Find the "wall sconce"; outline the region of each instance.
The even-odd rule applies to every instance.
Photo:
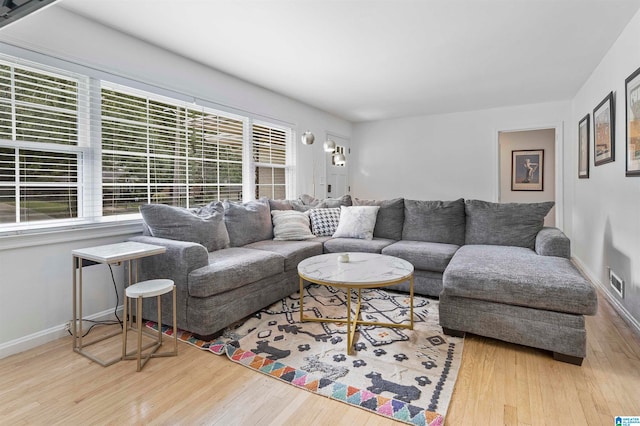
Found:
[[[315,138],[312,132],[311,131],[307,131],[303,133],[301,137],[301,140],[304,145],[311,145],[314,143],[315,139]]]
[[[324,142],[324,151],[329,153],[333,153],[336,149],[336,142],[330,139],[329,139]]]

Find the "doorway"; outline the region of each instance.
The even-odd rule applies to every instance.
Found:
[[[499,152],[499,201],[504,203],[513,202],[524,203],[531,202],[556,201],[556,128],[546,128],[544,129],[513,131],[502,131],[498,132]],[[556,206],[554,206],[545,218],[544,226],[556,226]]]

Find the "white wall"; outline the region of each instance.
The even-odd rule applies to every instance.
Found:
[[[532,202],[555,201],[555,129],[541,129],[537,130],[500,132],[499,136],[500,152],[500,189],[499,198],[500,202]],[[512,164],[512,150],[537,150],[544,150],[542,171],[543,175],[543,191],[515,191],[511,190]],[[555,226],[555,205],[545,218],[545,226]]]
[[[98,74],[105,72],[118,76],[166,88],[211,102],[217,107],[257,118],[273,120],[292,126],[295,132],[294,147],[297,167],[295,172],[296,194],[313,191],[312,165],[313,156],[322,159],[322,137],[328,132],[351,137],[351,123],[286,97],[237,79],[92,22],[54,6],[27,17],[0,31],[0,48],[0,52],[10,54],[22,53],[26,59],[34,60],[45,54],[52,57],[50,64],[73,70],[91,68]],[[103,232],[75,231],[68,235],[17,237],[0,238],[0,322],[4,325],[0,330],[0,358],[62,334],[63,326],[71,317],[71,249],[123,241],[140,227],[115,227]],[[115,298],[108,269],[97,266],[89,269],[87,280],[96,288],[88,290],[86,310],[87,316],[114,308]],[[299,143],[299,134],[310,129],[316,136],[316,143],[310,147]],[[323,168],[317,167],[315,181],[319,183]],[[118,284],[122,288],[122,273],[116,268]],[[104,76],[117,82],[127,84],[121,78]]]
[[[640,11],[633,18],[576,96],[572,103],[571,140],[577,147],[577,129],[579,120],[588,113],[591,114],[590,179],[577,179],[577,148],[571,151],[571,168],[567,170],[567,182],[574,186],[573,214],[573,243],[575,256],[594,280],[602,284],[612,299],[618,302],[631,315],[636,324],[640,324],[640,177],[625,177],[625,79],[640,66]],[[593,110],[612,89],[615,93],[615,162],[595,167],[593,160]],[[616,274],[626,282],[626,294],[623,300],[608,287],[608,267],[612,267]]]
[[[433,199],[450,200],[459,198],[497,201],[499,191],[498,166],[498,132],[558,127],[557,148],[561,150],[563,141],[567,139],[565,122],[570,118],[570,102],[554,102],[542,104],[528,105],[440,115],[420,116],[390,120],[355,124],[352,142],[352,155],[353,165],[350,178],[352,195],[361,198],[383,198],[402,197],[416,199]],[[558,204],[562,203],[562,197],[558,197]]]

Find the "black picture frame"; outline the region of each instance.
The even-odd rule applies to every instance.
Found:
[[[626,176],[640,176],[640,67],[625,79],[626,132],[626,141],[625,172]]]
[[[578,178],[583,179],[589,178],[590,156],[590,114],[588,114],[579,121],[578,130]]]
[[[535,150],[512,150],[512,157],[511,191],[544,191],[544,149],[537,149]]]
[[[598,166],[615,161],[615,123],[614,94],[612,90],[596,107],[593,111],[594,153],[594,165]]]

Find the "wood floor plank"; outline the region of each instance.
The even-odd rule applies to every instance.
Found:
[[[152,359],[138,374],[132,361],[120,362],[105,369],[71,350],[71,337],[67,337],[29,351],[0,360],[0,424],[22,425],[75,424],[194,424],[221,425],[344,424],[377,425],[399,424],[363,410],[304,391],[231,362],[226,358],[180,343],[178,357]],[[615,312],[601,294],[598,315],[586,319],[588,338],[587,357],[581,367],[554,361],[549,352],[510,344],[472,335],[467,336],[460,371],[446,419],[446,425],[506,424],[510,425],[583,424],[593,425],[612,424],[615,415],[640,415],[640,338]],[[92,330],[97,336],[109,330]]]

